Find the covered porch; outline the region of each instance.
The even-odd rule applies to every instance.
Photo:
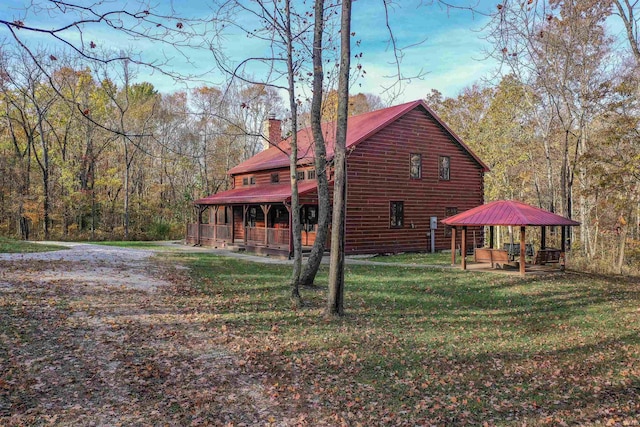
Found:
[[[219,248],[228,248],[272,255],[289,256],[293,251],[291,202],[291,192],[289,183],[242,187],[218,193],[194,202],[197,221],[186,225],[186,244]],[[302,238],[303,250],[309,250],[315,241],[318,211],[317,200],[314,196],[316,187],[315,181],[300,183],[299,190],[301,209]]]
[[[527,271],[527,258],[531,270],[539,270],[541,266],[559,264],[564,270],[567,248],[566,244],[567,228],[580,225],[580,223],[533,206],[518,201],[508,200],[502,200],[489,203],[444,219],[442,223],[452,227],[452,265],[456,264],[455,240],[458,229],[462,232],[461,265],[462,269],[467,269],[467,262],[466,233],[468,227],[489,226],[488,248],[474,248],[474,261],[494,268],[514,267],[523,277]],[[494,247],[495,226],[504,226],[519,229],[519,243],[506,243],[502,249]],[[560,248],[551,248],[547,246],[547,227],[560,227],[561,231]],[[526,227],[540,227],[540,246],[536,252],[532,245],[526,243]]]

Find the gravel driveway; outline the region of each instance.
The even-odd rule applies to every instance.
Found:
[[[20,254],[0,254],[0,281],[18,277],[22,280],[37,281],[70,281],[80,284],[119,286],[142,290],[151,290],[169,283],[158,276],[162,275],[155,264],[150,262],[150,258],[154,255],[154,251],[133,249],[78,243],[52,242],[58,245],[65,246],[70,249],[57,251]],[[51,268],[35,268],[48,264]]]
[[[245,363],[226,347],[230,337],[219,314],[212,307],[211,299],[193,288],[181,267],[153,258],[154,251],[72,243],[57,243],[70,248],[60,251],[25,254],[0,254],[0,425],[15,426],[29,425],[84,426],[139,425],[273,425],[281,426],[300,425],[296,412],[283,405],[274,405],[265,386],[269,377],[265,372],[245,373]]]

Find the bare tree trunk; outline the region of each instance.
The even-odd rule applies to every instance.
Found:
[[[295,94],[295,76],[293,52],[293,36],[291,30],[291,0],[286,0],[285,7],[286,20],[285,25],[287,49],[287,60],[289,91],[289,100],[291,112],[292,126],[292,134],[290,142],[291,150],[289,157],[290,161],[291,194],[291,212],[290,210],[292,229],[293,247],[294,251],[293,256],[293,267],[290,285],[291,291],[290,297],[293,305],[296,307],[302,306],[303,302],[299,290],[300,278],[302,267],[302,244],[301,233],[300,210],[297,177],[297,156],[298,152],[297,141],[297,104]]]
[[[621,215],[619,221],[619,238],[617,251],[618,253],[617,259],[615,267],[615,272],[618,274],[622,274],[625,260],[625,254],[626,240],[628,235],[629,227],[629,221],[632,215],[629,208],[625,215]]]
[[[318,220],[318,227],[315,241],[300,281],[303,286],[309,286],[313,284],[323,256],[328,233],[330,202],[326,164],[326,149],[321,127],[323,86],[322,41],[324,26],[324,0],[315,0],[315,13],[313,52],[313,93],[311,109],[311,125],[315,148],[315,166],[319,207]]]
[[[329,278],[329,289],[327,310],[326,314],[334,316],[340,316],[344,314],[343,298],[344,294],[344,261],[346,206],[346,146],[350,58],[350,46],[351,0],[343,0],[341,15],[341,60],[339,73],[338,96],[338,106],[336,126],[336,134],[334,164],[335,170],[331,250]]]
[[[36,104],[36,110],[38,117],[38,126],[42,151],[42,159],[37,158],[42,173],[43,195],[43,214],[44,240],[50,240],[50,192],[49,188],[50,180],[50,169],[49,146],[45,136],[45,132],[43,123],[45,119],[44,114],[45,114]]]
[[[124,232],[124,240],[128,240],[129,236],[129,187],[130,165],[128,143],[125,136],[123,136],[124,151],[125,159],[124,191],[124,216],[123,220]],[[123,132],[124,134],[124,127]]]

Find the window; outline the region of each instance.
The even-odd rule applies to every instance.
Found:
[[[310,180],[315,179],[316,177],[316,175],[315,170],[308,170],[307,173],[307,179]]]
[[[411,153],[410,156],[410,179],[422,179],[422,154],[415,154]]]
[[[252,207],[248,209],[246,216],[246,225],[249,227],[255,227],[256,225],[257,213],[257,209],[256,207]]]
[[[303,231],[317,231],[317,225],[318,221],[317,214],[317,206],[302,206],[301,209],[301,220]]]
[[[442,180],[450,180],[450,157],[448,156],[439,156],[439,179]]]
[[[445,218],[455,215],[459,212],[457,207],[446,207],[445,210]],[[451,226],[447,226],[445,225],[444,229],[444,233],[445,237],[451,237],[451,231],[452,227]]]
[[[242,185],[245,186],[249,185],[249,181],[248,177],[244,177],[242,180]]]
[[[400,201],[390,201],[390,228],[402,228],[404,224],[404,202]]]
[[[305,172],[303,171],[298,171],[297,174],[297,180],[304,180],[305,178]]]
[[[251,176],[249,180],[250,181],[250,185],[254,185],[256,184],[256,180],[255,176]]]
[[[279,174],[277,173],[272,173],[271,176],[271,183],[279,183]]]

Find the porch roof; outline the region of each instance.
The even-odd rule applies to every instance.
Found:
[[[447,218],[441,221],[443,224],[451,226],[482,226],[486,225],[515,226],[577,226],[581,223],[572,220],[536,207],[514,200],[498,200],[469,210]]]
[[[199,199],[194,202],[195,205],[219,205],[242,204],[281,203],[289,202],[291,199],[291,185],[288,181],[283,183],[259,185],[244,186],[221,192]],[[299,195],[303,195],[317,189],[317,184],[316,180],[306,180],[298,183],[298,189]]]

